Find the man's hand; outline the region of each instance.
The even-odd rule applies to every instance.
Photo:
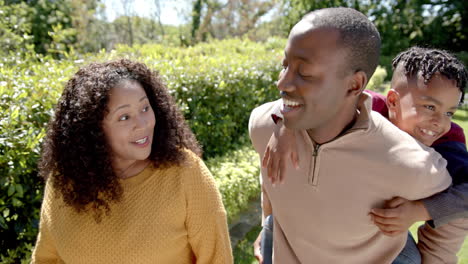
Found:
[[[266,148],[262,162],[263,167],[267,168],[268,177],[273,185],[278,182],[282,183],[285,178],[285,170],[286,162],[287,158],[290,158],[295,168],[298,169],[299,167],[299,159],[297,153],[296,140],[294,131],[288,129],[283,125],[279,130],[273,133]]]
[[[372,209],[370,214],[374,222],[385,235],[390,236],[395,236],[408,231],[409,227],[416,222],[430,220],[431,218],[423,203],[419,201],[410,201],[401,197],[398,197],[386,202],[385,210],[376,208]]]
[[[262,264],[263,262],[263,257],[261,253],[260,246],[261,248],[261,242],[262,232],[264,231],[260,231],[258,236],[256,240],[254,241],[253,245],[254,251],[254,255],[257,260],[258,260],[259,264]]]

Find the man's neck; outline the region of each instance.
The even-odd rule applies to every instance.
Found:
[[[307,132],[312,141],[318,144],[323,144],[332,141],[337,138],[344,134],[350,129],[352,128],[355,123],[359,113],[357,109],[354,111],[350,111],[350,114],[343,116],[324,126],[314,129],[308,129]]]

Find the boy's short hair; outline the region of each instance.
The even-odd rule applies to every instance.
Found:
[[[460,103],[463,103],[468,76],[467,70],[461,61],[445,50],[424,48],[420,47],[412,47],[407,50],[402,52],[395,57],[392,62],[393,71],[400,63],[406,76],[411,77],[416,76],[420,72],[426,85],[435,74],[439,73],[447,78],[456,82],[456,85],[460,90],[462,94]]]
[[[363,14],[355,9],[342,7],[328,8],[316,10],[305,15],[302,20],[309,21],[317,28],[320,27],[329,28],[338,30],[340,35],[338,44],[347,50],[346,66],[346,71],[352,70],[354,72],[363,70],[366,74],[369,81],[379,62],[381,40],[379,32],[373,23]]]

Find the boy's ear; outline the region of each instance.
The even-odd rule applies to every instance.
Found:
[[[388,92],[386,102],[388,109],[390,112],[394,112],[398,110],[400,105],[400,96],[398,92],[393,89],[390,89]]]
[[[362,71],[358,71],[354,73],[350,82],[348,93],[349,95],[358,96],[362,93],[365,88],[367,84],[367,75]]]

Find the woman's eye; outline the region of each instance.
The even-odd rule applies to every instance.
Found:
[[[149,106],[147,106],[143,108],[143,112],[148,112],[149,110]]]
[[[425,108],[429,110],[434,111],[435,110],[435,106],[431,105],[424,105]]]
[[[449,117],[453,117],[454,116],[454,112],[446,112],[446,115]]]
[[[119,120],[120,121],[125,121],[129,119],[129,116],[128,115],[124,115],[120,117]]]

